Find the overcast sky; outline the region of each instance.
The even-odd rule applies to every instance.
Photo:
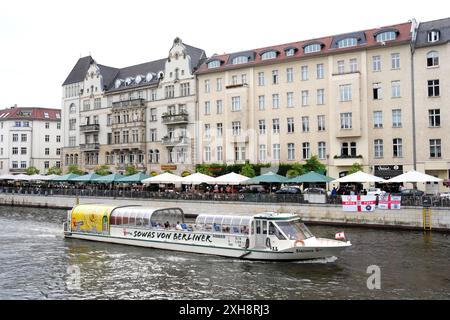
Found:
[[[371,0],[308,1],[292,0],[178,0],[160,1],[138,0],[105,1],[93,0],[52,1],[48,0],[31,1],[19,0],[12,1],[2,0],[0,4],[0,109],[7,108],[15,104],[25,107],[44,107],[61,108],[61,85],[79,58],[91,54],[98,63],[114,67],[125,67],[166,57],[175,37],[179,36],[185,43],[204,49],[209,57],[215,53],[233,52],[393,24],[406,22],[412,18],[423,21],[450,17],[450,4],[448,0],[419,1]]]

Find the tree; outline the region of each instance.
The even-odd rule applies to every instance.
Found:
[[[62,173],[62,172],[61,168],[60,168],[56,166],[52,166],[54,167],[49,168],[47,172],[48,175],[54,174],[57,175],[61,175]]]
[[[102,176],[106,176],[106,175],[110,174],[109,167],[108,165],[102,165],[96,168],[95,173]]]
[[[78,166],[73,164],[74,165],[69,165],[67,169],[67,173],[69,174],[71,173],[79,175],[83,175],[84,173],[83,171],[78,168]]]
[[[363,166],[361,164],[357,163],[353,163],[353,164],[348,172],[348,174],[352,174],[357,172],[359,171],[363,171]]]
[[[240,172],[241,175],[251,178],[256,176],[255,170],[254,170],[252,165],[248,163],[246,163],[242,168]]]
[[[31,166],[27,168],[26,173],[28,175],[32,175],[39,174],[40,171],[35,167],[33,166]]]
[[[188,171],[186,170],[182,172],[181,176],[184,177],[189,176],[191,173]]]
[[[306,173],[312,171],[322,174],[326,171],[326,166],[320,162],[317,156],[313,156],[309,159],[305,161],[307,162],[303,165],[304,172]]]
[[[125,176],[130,176],[135,174],[138,173],[137,168],[133,165],[127,165],[125,168]]]

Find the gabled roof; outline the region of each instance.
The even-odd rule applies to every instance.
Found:
[[[0,121],[8,119],[9,120],[33,120],[54,121],[61,121],[61,109],[41,108],[36,108],[16,107],[13,108],[0,110]]]
[[[415,47],[423,47],[435,45],[442,44],[450,42],[450,18],[441,19],[437,20],[420,23],[418,29],[416,42]],[[435,42],[428,42],[428,31],[440,31],[440,37],[439,41]]]
[[[62,85],[64,86],[67,85],[83,81],[90,66],[94,61],[94,60],[91,56],[87,56],[79,59],[70,73]]]

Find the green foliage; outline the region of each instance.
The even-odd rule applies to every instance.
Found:
[[[132,165],[127,165],[125,168],[125,176],[130,176],[138,173],[138,171],[136,167]]]
[[[85,173],[82,170],[81,171],[77,165],[69,165],[67,169],[67,172],[68,174],[71,173],[79,175],[83,175]]]
[[[170,170],[166,170],[162,173],[168,173],[172,174],[173,172]]]
[[[293,178],[299,175],[300,175],[299,171],[298,171],[294,169],[291,169],[287,171],[286,176],[286,177],[291,178]]]
[[[240,172],[241,175],[251,178],[256,176],[255,170],[254,170],[252,165],[248,163],[246,163],[242,168]]]
[[[233,164],[229,165],[225,164],[211,163],[213,164],[198,164],[196,167],[196,171],[207,175],[216,177],[219,176],[230,173],[230,172],[234,172],[238,173],[242,171],[244,164]],[[252,167],[255,173],[255,176],[261,174],[261,168],[270,167],[270,164],[247,164]]]
[[[181,176],[184,177],[189,176],[191,173],[188,171],[186,170],[182,172]]]
[[[47,172],[48,175],[54,174],[57,175],[61,175],[62,173],[62,172],[61,168],[60,168],[56,166],[52,166],[54,167],[49,168]]]
[[[305,165],[304,163],[303,167],[305,173],[312,171],[322,174],[326,171],[326,166],[319,161],[318,157],[314,155],[310,159],[306,160]]]
[[[363,171],[363,166],[361,164],[357,163],[353,163],[353,164],[350,169],[349,168],[348,174],[352,174],[357,172],[359,171]]]
[[[107,165],[102,165],[98,167],[97,167],[95,171],[96,174],[103,176],[109,175],[110,173],[109,166]]]
[[[153,176],[151,177],[156,176],[158,175],[158,172],[154,171],[153,170],[150,174],[150,176]]]
[[[31,166],[26,169],[26,174],[28,175],[32,175],[39,174],[39,170],[35,167],[33,166]]]

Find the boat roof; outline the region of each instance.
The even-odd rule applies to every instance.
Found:
[[[285,213],[269,212],[265,212],[263,213],[257,214],[252,217],[255,219],[274,220],[290,220],[297,219],[301,218],[297,215],[292,213]]]

